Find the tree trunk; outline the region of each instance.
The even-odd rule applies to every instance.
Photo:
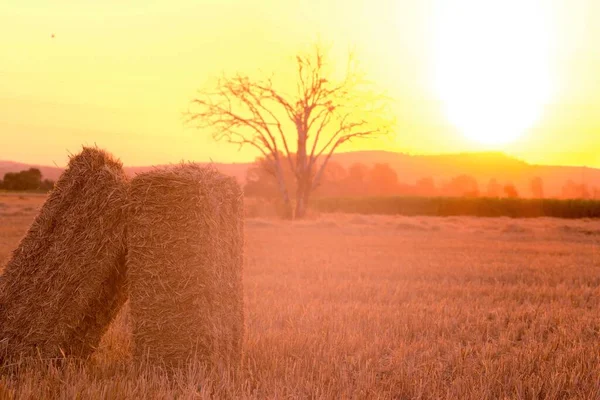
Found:
[[[293,217],[292,210],[292,206],[287,188],[285,182],[281,165],[278,158],[275,162],[275,173],[279,190],[283,203],[283,213],[282,217],[285,219],[292,219]]]
[[[304,185],[302,181],[300,181],[297,188],[296,195],[296,200],[294,218],[296,219],[300,219],[304,217],[305,213],[304,197],[303,195],[304,189]]]
[[[297,130],[298,136],[296,158],[296,178],[297,182],[296,203],[296,207],[294,215],[294,219],[299,219],[305,216],[306,211],[305,192],[310,189],[310,171],[307,164],[307,152],[306,148],[307,132],[307,121],[306,119],[299,123],[297,121]]]
[[[289,220],[293,219],[292,206],[291,202],[287,193],[285,193],[283,197],[283,207],[282,218]]]
[[[312,185],[309,183],[307,186],[307,187],[304,192],[303,204],[304,208],[303,212],[303,216],[305,216],[306,212],[307,211],[309,206],[309,202],[310,196],[312,192]]]
[[[298,184],[296,196],[296,205],[294,217],[297,219],[300,219],[305,217],[307,209],[310,196],[311,188],[311,182],[305,176]]]

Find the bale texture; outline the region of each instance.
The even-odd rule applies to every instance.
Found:
[[[125,228],[127,181],[120,162],[101,150],[94,148],[84,148],[80,154],[71,158],[67,169],[59,179],[27,233],[13,253],[0,278],[0,356],[4,360],[33,355],[44,358],[60,358],[64,356],[87,357],[97,346],[103,333],[126,299],[125,246]]]
[[[134,359],[139,362],[146,362],[167,367],[180,367],[192,362],[199,362],[207,367],[236,368],[240,362],[244,327],[242,274],[243,252],[243,198],[241,189],[234,179],[221,174],[211,167],[203,167],[193,164],[184,164],[140,174],[132,180],[130,187],[128,212],[128,252],[127,261],[131,315],[133,325]]]

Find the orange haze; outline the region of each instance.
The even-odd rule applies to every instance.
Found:
[[[293,55],[317,40],[333,44],[333,62],[341,62],[345,50],[355,48],[369,76],[394,97],[399,126],[391,138],[374,142],[354,144],[344,150],[377,149],[423,154],[491,150],[479,143],[465,138],[444,114],[439,94],[434,90],[431,76],[436,19],[431,17],[445,0],[426,2],[418,0],[392,1],[307,0],[302,2],[222,0],[128,1],[85,2],[25,0],[2,5],[0,83],[0,158],[42,164],[65,164],[67,151],[76,152],[82,144],[96,144],[109,149],[130,165],[157,164],[182,160],[247,161],[255,158],[255,152],[213,142],[203,134],[183,127],[181,115],[197,89],[222,72],[276,71],[291,63]],[[531,163],[600,166],[600,47],[596,46],[600,33],[600,5],[593,0],[558,0],[546,3],[551,28],[543,39],[550,50],[551,79],[554,90],[539,118],[516,141],[491,149],[501,150]]]

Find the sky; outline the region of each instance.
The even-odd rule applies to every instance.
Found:
[[[479,0],[307,0],[299,1],[261,0],[79,1],[5,0],[0,7],[0,159],[61,166],[84,145],[99,145],[119,157],[127,165],[148,165],[184,161],[242,162],[256,158],[255,151],[213,141],[209,134],[184,125],[182,114],[198,89],[208,87],[219,75],[240,72],[256,76],[290,70],[295,55],[319,41],[331,47],[331,65],[343,66],[346,51],[353,49],[369,79],[391,96],[397,125],[390,136],[376,141],[357,142],[345,147],[344,151],[375,149],[417,154],[430,154],[498,150],[536,164],[600,166],[600,2],[589,0],[509,0],[502,2]]]

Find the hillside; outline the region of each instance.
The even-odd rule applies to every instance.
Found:
[[[585,183],[591,188],[596,187],[600,188],[600,170],[592,168],[537,165],[533,165],[498,152],[453,154],[443,155],[409,155],[400,153],[381,151],[362,151],[336,154],[331,159],[346,169],[355,163],[361,163],[369,166],[379,162],[389,164],[396,172],[401,183],[414,184],[418,179],[432,177],[437,185],[441,185],[456,176],[465,174],[475,177],[483,190],[491,179],[496,179],[500,184],[513,183],[524,197],[530,194],[530,181],[535,177],[539,177],[543,180],[545,193],[549,196],[559,195],[564,184],[569,180],[578,183]],[[225,174],[233,176],[240,182],[244,182],[249,163],[234,163],[230,164],[212,164]],[[7,172],[15,172],[32,167],[32,165],[8,161],[0,161],[0,177]],[[44,177],[56,180],[61,172],[62,168],[43,166],[33,166],[41,169]],[[126,167],[127,173],[131,175],[152,169],[148,166],[142,167]]]
[[[559,195],[564,184],[569,180],[578,183],[584,183],[590,187],[600,187],[600,170],[592,168],[560,166],[532,165],[520,160],[498,152],[453,154],[445,155],[411,155],[381,151],[366,151],[337,154],[333,159],[341,165],[347,167],[356,162],[367,164],[380,163],[387,163],[395,170],[401,182],[413,183],[422,178],[431,177],[439,185],[459,175],[465,174],[473,176],[479,182],[480,188],[485,188],[490,179],[495,179],[500,183],[514,183],[521,194],[528,195],[530,191],[530,181],[537,176],[543,180],[546,194],[552,196]]]

